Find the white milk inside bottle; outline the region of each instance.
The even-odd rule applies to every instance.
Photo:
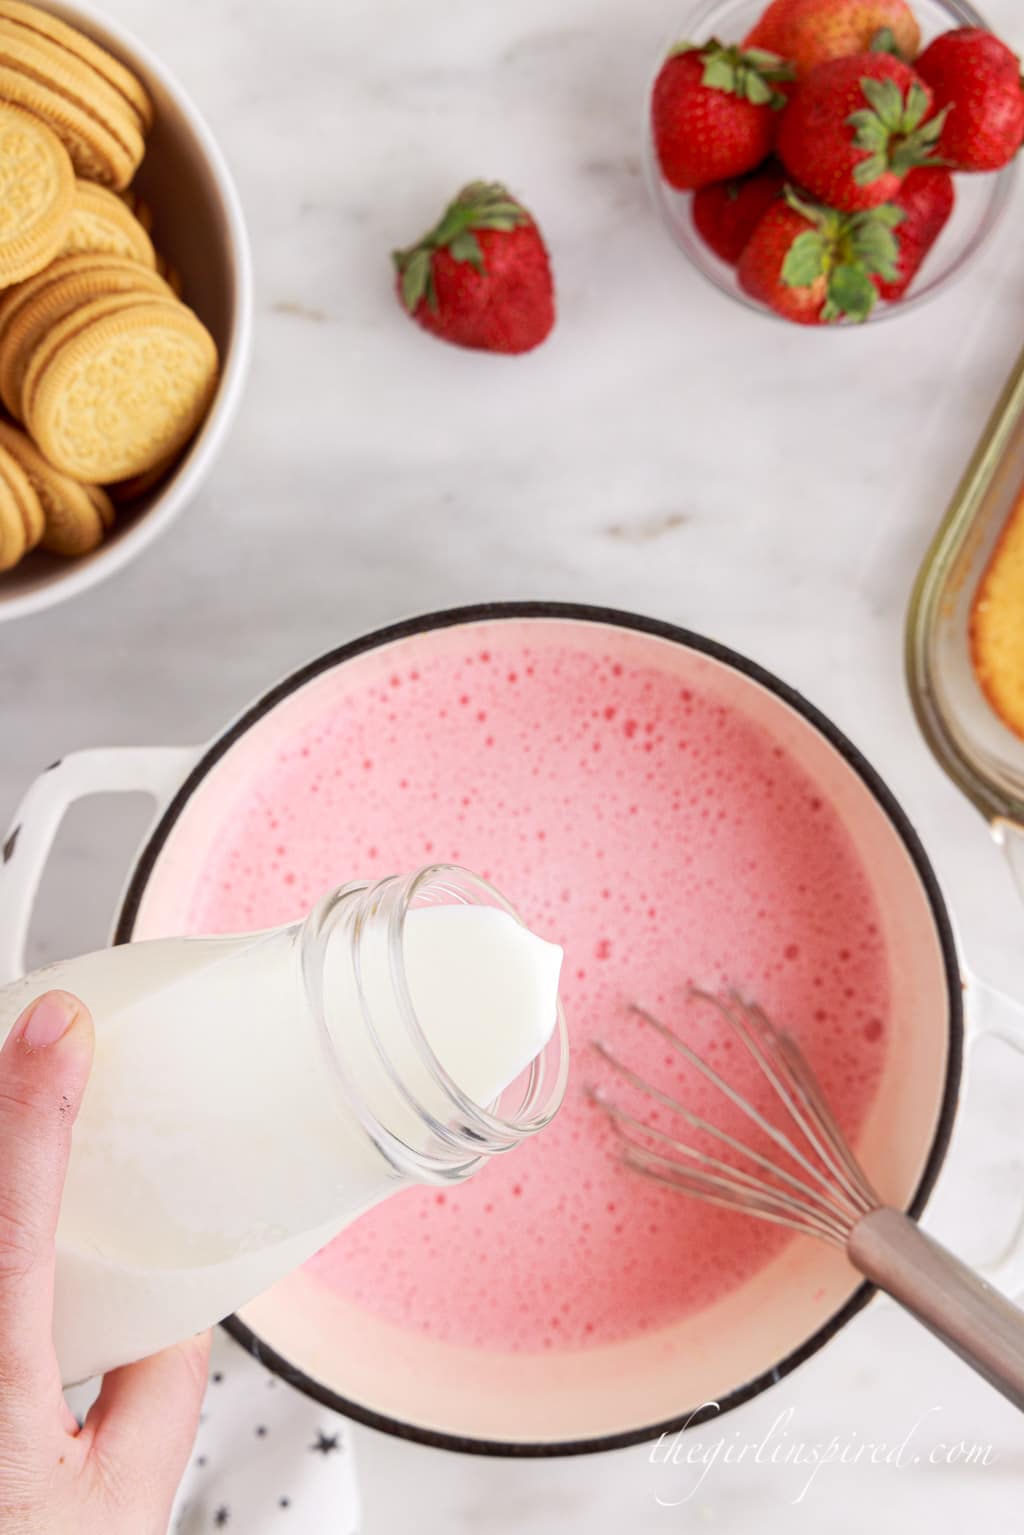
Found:
[[[166,1346],[221,1319],[309,1257],[360,1212],[409,1183],[458,1181],[548,1122],[564,1093],[567,1049],[556,997],[562,950],[530,933],[491,888],[462,870],[435,868],[413,876],[345,887],[325,898],[304,923],[256,935],[144,941],[52,965],[0,990],[0,1039],[30,1000],[53,987],[72,991],[90,1007],[96,1023],[96,1057],[76,1128],[58,1230],[54,1337],[65,1383],[77,1381]]]

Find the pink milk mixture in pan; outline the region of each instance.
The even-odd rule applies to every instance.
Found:
[[[677,1025],[742,1087],[757,1088],[709,1011],[685,1002],[686,983],[740,987],[796,1032],[850,1135],[863,1120],[879,1080],[887,1035],[887,961],[870,887],[844,827],[799,767],[762,727],[716,696],[711,678],[692,688],[658,664],[655,644],[616,662],[606,641],[530,641],[529,625],[491,625],[450,640],[440,654],[409,641],[335,671],[314,683],[316,706],[278,709],[282,730],[235,812],[222,822],[191,904],[191,931],[249,930],[298,917],[331,885],[442,861],[457,862],[495,881],[536,932],[565,946],[562,996],[573,1040],[574,1067],[565,1108],[548,1130],[456,1191],[411,1190],[366,1214],[310,1263],[315,1280],[385,1320],[460,1345],[510,1351],[580,1349],[659,1329],[716,1300],[776,1255],[788,1237],[781,1229],[698,1204],[620,1168],[615,1137],[584,1091],[587,1082],[612,1082],[589,1046],[597,1036],[665,1086],[678,1088],[697,1112],[735,1127],[711,1088],[686,1076],[623,1005],[634,998]]]

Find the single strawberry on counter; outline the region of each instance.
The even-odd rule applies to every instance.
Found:
[[[953,170],[984,172],[999,170],[1015,156],[1024,140],[1024,95],[1019,57],[990,32],[980,28],[961,28],[938,36],[917,61],[919,72],[932,90],[936,107],[949,109],[938,150]]]
[[[904,176],[917,165],[935,163],[935,149],[943,126],[944,113],[931,116],[932,93],[913,68],[886,52],[865,52],[818,65],[797,83],[780,125],[777,150],[791,178],[828,206],[853,213],[892,201]]]
[[[906,0],[823,0],[772,0],[762,17],[748,35],[743,46],[772,50],[789,60],[801,76],[819,64],[836,58],[869,51],[881,34],[890,33],[891,48],[906,60],[914,60],[920,46],[920,28]]]
[[[896,264],[898,275],[895,281],[876,276],[874,280],[881,295],[889,302],[896,302],[904,297],[928,254],[951,215],[955,204],[955,192],[952,175],[942,167],[923,167],[912,170],[906,177],[893,203],[904,215],[897,228],[898,253]]]
[[[879,296],[873,277],[897,280],[897,243],[894,231],[903,215],[890,206],[848,215],[810,203],[788,188],[785,197],[764,214],[739,260],[738,277],[744,291],[785,318],[804,325],[820,325],[846,319],[857,322],[868,320]]]
[[[528,212],[498,183],[474,182],[464,188],[448,206],[440,222],[414,246],[393,253],[398,294],[407,312],[429,333],[459,346],[509,354],[526,352],[541,343],[551,331],[555,317],[553,281],[547,252],[538,227]]]
[[[736,265],[756,226],[767,209],[781,197],[785,183],[785,174],[778,163],[773,160],[745,177],[716,183],[699,189],[693,196],[692,217],[698,233],[709,248],[725,262]]]
[[[701,47],[686,42],[676,45],[663,64],[653,87],[651,106],[652,132],[662,175],[673,188],[688,190],[742,175],[758,166],[772,151],[779,112],[786,102],[777,84],[792,77],[791,69],[776,55],[756,50],[744,51],[712,41]]]

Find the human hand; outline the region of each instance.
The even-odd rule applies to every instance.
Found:
[[[0,1051],[0,1531],[10,1535],[166,1535],[173,1497],[191,1451],[205,1385],[209,1344],[208,1335],[108,1374],[81,1430],[64,1399],[51,1335],[55,1260],[54,1238],[74,1123],[88,1078],[93,1052],[93,1023],[87,1008],[68,992],[49,992],[22,1013]]]

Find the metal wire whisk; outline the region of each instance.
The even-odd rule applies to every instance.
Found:
[[[623,1081],[693,1130],[707,1136],[735,1160],[706,1151],[627,1111],[598,1089],[589,1090],[620,1136],[625,1163],[642,1175],[698,1199],[794,1229],[842,1248],[859,1272],[899,1302],[1020,1409],[1024,1410],[1024,1312],[920,1229],[909,1215],[883,1204],[854,1155],[803,1052],[791,1035],[774,1024],[763,1009],[732,992],[721,996],[691,988],[690,997],[713,1007],[748,1053],[784,1111],[786,1129],[772,1122],[675,1032],[640,1005],[630,1010],[732,1103],[779,1155],[769,1155],[690,1110],[680,1100],[642,1077],[600,1041],[593,1047]]]

